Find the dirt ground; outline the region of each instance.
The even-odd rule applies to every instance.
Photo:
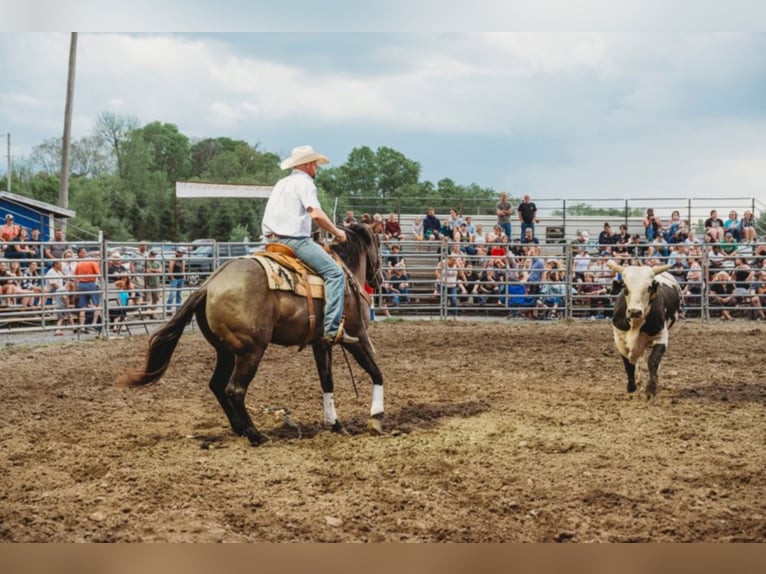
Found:
[[[570,324],[453,322],[380,322],[370,326],[386,381],[385,435],[369,436],[365,429],[371,399],[369,379],[354,365],[360,395],[357,399],[340,349],[334,351],[338,416],[347,424],[351,437],[336,436],[322,427],[321,393],[310,351],[270,347],[247,397],[256,425],[272,439],[256,449],[230,431],[226,418],[206,385],[214,364],[212,350],[197,331],[183,336],[167,374],[158,384],[139,390],[117,389],[112,382],[124,368],[142,366],[147,337],[9,348],[2,350],[2,404],[0,432],[0,540],[33,542],[138,541],[454,541],[766,541],[766,327],[761,323],[680,323],[673,328],[656,399],[627,398],[624,372],[606,321]],[[266,409],[287,408],[297,429]]]

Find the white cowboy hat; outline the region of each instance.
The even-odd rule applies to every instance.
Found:
[[[293,148],[291,156],[281,162],[280,167],[284,170],[315,161],[319,164],[325,164],[329,163],[329,159],[326,156],[316,153],[311,146],[305,145]]]

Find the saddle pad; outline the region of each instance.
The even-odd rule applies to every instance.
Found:
[[[307,296],[305,286],[299,275],[295,272],[286,268],[267,256],[256,254],[250,256],[257,261],[263,267],[267,277],[269,289],[274,290],[290,291],[302,296]],[[324,283],[320,276],[309,274],[307,277],[312,298],[320,299],[324,299]]]

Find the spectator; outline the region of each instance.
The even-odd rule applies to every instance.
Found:
[[[400,263],[404,264],[404,260],[401,254],[401,247],[397,242],[391,246],[390,254],[386,257],[385,262],[387,267],[389,271],[393,271],[394,268]]]
[[[375,213],[373,216],[370,226],[373,232],[380,238],[382,238],[384,233],[384,226],[381,214]]]
[[[523,245],[533,245],[539,244],[538,238],[534,236],[534,226],[530,227],[526,227],[523,233],[524,233],[521,239],[520,243]]]
[[[645,237],[650,243],[658,236],[661,225],[659,220],[655,214],[653,208],[648,208],[643,223],[645,231]]]
[[[72,315],[68,310],[70,306],[68,293],[74,290],[72,283],[68,281],[63,271],[63,262],[59,259],[53,261],[51,266],[45,275],[47,292],[51,294],[57,317],[55,336],[61,336],[65,334],[61,329],[65,320],[68,322],[69,326],[74,327],[74,319]]]
[[[731,233],[733,238],[738,241],[740,240],[740,221],[738,218],[737,212],[734,210],[730,210],[728,219],[724,223],[724,237],[727,232]]]
[[[451,239],[453,234],[453,230],[451,225],[449,219],[445,219],[441,226],[440,231],[439,229],[440,237],[445,241]]]
[[[615,242],[616,238],[611,229],[609,222],[604,222],[603,228],[598,237],[598,250],[599,254],[611,254],[611,247]]]
[[[755,281],[751,284],[749,292],[751,296],[750,303],[754,310],[754,316],[757,315],[762,320],[766,320],[766,312],[763,311],[766,306],[766,269],[761,269],[758,273]]]
[[[710,309],[714,311],[717,310],[721,311],[721,320],[733,320],[728,308],[736,306],[736,301],[733,292],[733,285],[729,275],[726,271],[722,270],[714,274],[710,283]]]
[[[89,257],[85,247],[80,247],[78,251],[78,259],[74,271],[74,278],[76,287],[78,294],[77,307],[79,310],[79,329],[82,331],[86,330],[85,323],[86,315],[86,311],[91,312],[92,316],[91,324],[95,328],[99,322],[101,310],[100,308],[101,300],[98,279],[101,273],[99,264],[97,260]],[[98,326],[98,332],[101,333],[101,327]]]
[[[674,242],[671,239],[675,236],[679,228],[683,222],[680,217],[680,213],[678,210],[674,210],[671,215],[671,219],[669,224],[665,232],[665,238],[668,243]]]
[[[496,213],[498,218],[497,222],[505,235],[510,239],[512,230],[510,219],[513,209],[511,202],[508,199],[507,192],[501,192],[499,200],[496,205]]]
[[[121,254],[117,251],[113,251],[109,256],[107,264],[107,278],[110,283],[113,283],[121,279],[126,275],[126,271],[121,260]]]
[[[755,243],[757,234],[755,221],[751,211],[748,210],[744,212],[743,218],[740,220],[739,229],[739,240],[743,243],[748,242]]]
[[[494,265],[490,265],[484,269],[480,275],[480,280],[477,291],[478,297],[478,303],[481,305],[485,305],[488,303],[495,303],[499,301],[499,297],[501,293],[501,284],[497,279]]]
[[[369,214],[367,213],[363,213],[361,223],[370,226],[374,225],[373,224],[373,220]]]
[[[537,306],[545,311],[543,318],[550,319],[556,319],[560,318],[560,313],[564,313],[566,297],[566,285],[563,271],[557,267],[555,263],[549,262],[546,266],[545,283],[541,286],[540,293],[541,297],[537,299]]]
[[[409,279],[403,262],[396,265],[393,275],[389,278],[388,282],[390,286],[390,296],[395,307],[400,307],[401,303],[405,303],[409,302],[409,289],[410,291]]]
[[[476,250],[473,241],[473,236],[468,232],[467,225],[464,221],[454,232],[453,236],[453,240],[459,243],[462,252],[470,256],[476,255]]]
[[[33,259],[41,259],[43,255],[42,242],[40,236],[40,230],[36,228],[31,228],[28,246],[33,250]]]
[[[5,221],[4,225],[0,229],[0,240],[5,243],[10,242],[16,239],[19,234],[20,230],[20,226],[14,223],[14,216],[9,213],[5,215]]]
[[[437,287],[436,292],[438,294],[443,290],[446,295],[448,302],[448,315],[457,318],[458,297],[457,296],[460,271],[457,260],[451,253],[447,259],[441,262],[436,270]]]
[[[468,297],[468,303],[482,303],[479,299],[479,289],[481,280],[481,276],[476,270],[470,260],[466,262],[466,263],[463,273],[465,280],[465,287]]]
[[[527,229],[531,229],[534,237],[535,228],[535,224],[537,221],[537,209],[535,203],[531,201],[531,198],[529,194],[525,194],[522,201],[518,207],[518,212],[519,220],[521,223],[521,229],[520,236],[523,240]]]
[[[383,239],[386,240],[394,239],[401,240],[402,238],[402,233],[401,228],[399,222],[396,217],[395,213],[391,212],[388,217],[384,225],[384,230]]]
[[[541,256],[541,251],[539,247],[535,245],[529,247],[528,255],[531,259],[531,263],[527,280],[527,293],[530,295],[536,296],[540,294],[542,281],[544,280],[545,264]],[[529,227],[527,231],[532,231]]]
[[[22,290],[26,292],[27,296],[22,299],[22,307],[30,307],[40,305],[40,297],[38,296],[43,290],[42,278],[38,266],[37,260],[32,260],[25,271],[23,277],[21,284]]]
[[[424,238],[424,230],[423,219],[420,217],[415,217],[412,224],[411,231],[412,239],[416,241],[422,241]]]
[[[152,249],[148,253],[148,258],[145,267],[145,282],[147,289],[147,297],[151,302],[153,309],[152,314],[159,303],[160,291],[163,269],[162,262],[157,259],[157,251]],[[152,318],[154,317],[153,313]]]
[[[5,257],[8,259],[16,259],[25,260],[34,258],[35,252],[28,243],[28,232],[26,228],[20,228],[17,236],[6,245],[5,252]]]
[[[584,280],[578,284],[577,290],[578,294],[581,298],[580,302],[585,307],[590,309],[591,313],[589,316],[594,319],[602,319],[606,317],[607,309],[609,305],[609,298],[608,300],[609,289],[603,284],[598,283],[592,272],[586,272]]]
[[[696,308],[698,313],[701,305],[701,300],[703,281],[703,274],[701,265],[699,259],[695,258],[690,258],[688,270],[686,274],[685,295],[685,306],[688,308]]]
[[[581,282],[585,281],[585,275],[589,268],[590,267],[591,259],[585,245],[580,245],[577,249],[576,253],[573,259],[574,281],[577,282]]]
[[[64,253],[68,247],[64,241],[63,229],[55,229],[53,241],[48,243],[44,246],[43,253],[44,257],[46,260],[46,265],[49,270],[52,265],[52,261],[56,259],[62,259]]]
[[[725,233],[724,240],[720,242],[720,246],[723,252],[727,255],[732,255],[738,250],[739,246],[731,231],[726,231]]]
[[[463,222],[463,220],[459,213],[457,209],[451,207],[448,221],[450,230],[449,236],[451,237],[455,230],[458,229]]]
[[[724,222],[718,217],[717,210],[713,209],[710,213],[710,217],[704,221],[704,226],[706,234],[705,241],[708,242],[715,242],[723,240],[724,236]]]
[[[484,231],[483,225],[479,223],[476,227],[476,231],[473,234],[473,240],[475,244],[480,245],[487,243],[487,235]]]
[[[354,215],[354,211],[352,210],[347,210],[344,218],[343,223],[344,226],[348,226],[352,224],[353,223],[357,223],[357,220]]]
[[[186,270],[186,263],[184,258],[187,251],[185,247],[181,246],[176,248],[174,258],[170,259],[168,270],[168,276],[170,280],[169,291],[167,302],[167,312],[169,316],[181,306],[182,300],[182,292],[185,280]]]
[[[18,277],[8,269],[5,261],[0,259],[0,296],[0,306],[5,307],[11,306],[16,304],[16,296],[21,294],[20,278]]]
[[[434,208],[431,207],[427,209],[427,213],[423,221],[424,238],[427,240],[436,240],[440,239],[441,233],[440,234],[441,224],[438,218],[435,214]]]
[[[464,221],[466,225],[466,228],[469,234],[473,236],[476,232],[476,227],[473,223],[472,220],[472,216],[469,215],[464,218]]]

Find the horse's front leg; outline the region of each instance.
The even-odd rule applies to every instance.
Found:
[[[346,346],[356,360],[370,376],[373,384],[372,391],[372,400],[370,414],[370,419],[368,419],[367,428],[370,433],[379,435],[383,434],[382,421],[384,417],[384,403],[383,380],[382,373],[375,359],[373,348],[366,332],[360,334],[360,339],[359,343]]]
[[[312,347],[323,393],[323,411],[324,423],[331,427],[332,432],[340,434],[347,435],[348,433],[341,423],[338,421],[335,407],[334,396],[334,384],[332,372],[332,361],[331,348],[323,344],[314,344]]]

